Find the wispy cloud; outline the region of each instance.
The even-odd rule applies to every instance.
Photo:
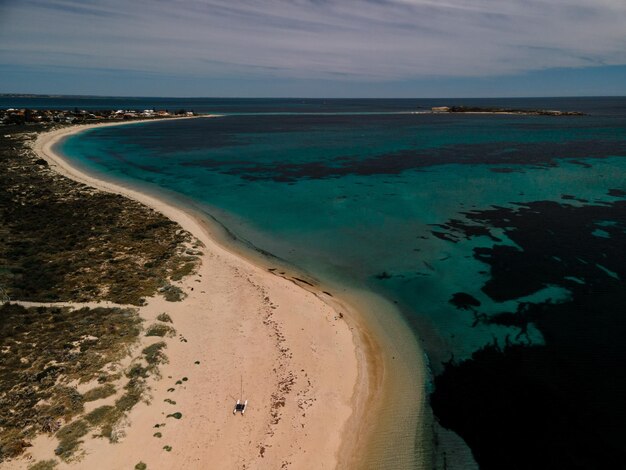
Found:
[[[225,0],[40,0],[0,1],[0,63],[24,66],[45,65],[128,70],[212,78],[244,77],[319,78],[366,81],[408,80],[430,76],[469,77],[510,74],[556,67],[579,67],[626,64],[626,2],[622,0]]]

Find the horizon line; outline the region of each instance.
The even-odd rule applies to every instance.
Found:
[[[302,96],[187,96],[131,95],[105,95],[50,93],[25,93],[8,92],[4,93],[0,93],[0,97],[29,98],[29,97],[62,98],[107,98],[105,99],[118,98],[157,99],[277,99],[292,100],[296,99],[319,100],[413,100],[423,99],[425,100],[438,99],[526,99],[549,98],[626,98],[626,94],[606,95],[534,95],[512,96],[465,96],[407,97],[324,97]]]

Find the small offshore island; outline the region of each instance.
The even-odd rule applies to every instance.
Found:
[[[431,112],[435,114],[441,113],[456,114],[503,114],[537,116],[584,116],[585,113],[577,111],[564,111],[556,110],[534,109],[497,108],[493,107],[461,106],[439,106],[431,108]]]
[[[364,407],[371,393],[367,375],[375,360],[361,357],[367,349],[349,307],[290,278],[286,272],[274,274],[215,243],[207,226],[193,215],[153,197],[87,176],[64,162],[52,149],[60,139],[94,125],[105,126],[146,119],[192,118],[188,113],[144,116],[142,112],[34,110],[3,111],[0,138],[0,267],[1,306],[0,367],[0,467],[41,470],[56,468],[258,468],[302,468],[312,462],[321,469],[353,462]],[[244,420],[232,416],[232,406],[241,393],[240,380],[249,403]],[[342,370],[340,377],[327,372]]]

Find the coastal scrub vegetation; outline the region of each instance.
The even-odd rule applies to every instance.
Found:
[[[154,324],[149,326],[147,330],[145,335],[148,336],[169,337],[173,337],[176,333],[175,329],[167,325],[161,324]]]
[[[159,294],[171,301],[181,300],[186,294],[173,283],[194,272],[199,262],[197,247],[201,244],[176,224],[155,211],[123,197],[102,192],[60,176],[50,169],[45,160],[38,159],[30,147],[38,131],[50,129],[42,125],[12,127],[9,134],[0,137],[0,463],[20,455],[39,433],[53,434],[58,440],[55,459],[38,461],[30,467],[40,470],[53,469],[60,460],[69,461],[79,457],[82,440],[98,436],[116,443],[127,414],[136,404],[147,399],[148,379],[159,376],[159,366],[168,360],[164,352],[166,345],[163,341],[154,342],[142,335],[142,319],[130,305],[143,306],[146,297]],[[78,308],[46,306],[28,307],[8,300],[38,302],[87,302],[104,300],[116,303],[118,307]],[[176,333],[171,326],[155,324],[156,339]],[[91,402],[97,405],[86,412],[85,404]],[[149,343],[142,349],[136,350],[140,341]],[[160,321],[172,320],[164,313]],[[110,399],[98,406],[98,400]]]
[[[28,470],[53,470],[57,467],[57,462],[54,460],[47,460],[43,461],[40,461],[28,467]]]
[[[88,391],[83,394],[83,400],[86,402],[94,401],[106,398],[116,393],[116,389],[113,384],[107,383],[109,384],[102,385]]]
[[[172,319],[171,318],[167,313],[163,312],[157,316],[157,320],[163,322],[169,323],[173,323]]]
[[[128,354],[131,347],[138,339],[141,331],[141,320],[135,310],[115,308],[76,309],[51,307],[36,307],[26,308],[20,305],[6,303],[0,307],[0,415],[0,461],[19,455],[29,444],[29,440],[41,432],[54,432],[60,428],[62,422],[69,422],[84,411],[84,403],[108,396],[114,388],[112,384],[107,383],[82,395],[71,384],[95,381],[102,383],[115,379],[107,366],[120,360]],[[58,437],[62,441],[63,455],[69,455],[75,448],[72,439],[80,437],[82,425],[71,424],[60,429]]]
[[[106,438],[115,443],[118,437],[117,426],[131,409],[145,398],[148,377],[159,377],[159,366],[168,361],[164,351],[166,344],[162,341],[144,347],[121,375],[113,366],[129,354],[140,338],[141,320],[135,310],[116,308],[77,309],[50,307],[26,307],[5,302],[0,308],[0,399],[0,462],[18,456],[30,445],[29,441],[41,432],[56,433],[59,443],[54,453],[63,460],[72,460],[80,446],[82,438],[88,434]],[[121,380],[126,382],[114,403],[100,406],[85,415],[84,404],[114,395],[117,389],[112,383]],[[93,382],[102,383],[82,394],[71,384]]]
[[[196,246],[192,236],[161,214],[125,197],[100,191],[58,175],[36,156],[29,146],[37,134],[13,128],[10,135],[0,136],[0,274],[0,285],[12,299],[46,302],[107,300],[120,304],[142,305],[147,297],[160,293],[169,301],[185,298],[181,288],[170,283],[194,272],[199,259],[192,248]],[[37,131],[39,126],[29,126],[28,130]]]

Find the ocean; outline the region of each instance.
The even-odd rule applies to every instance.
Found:
[[[214,218],[239,240],[327,284],[376,293],[392,304],[426,356],[428,401],[435,421],[424,438],[433,453],[429,465],[440,468],[469,468],[475,463],[483,469],[548,468],[620,468],[625,460],[626,416],[626,341],[626,98],[440,99],[409,100],[187,99],[58,99],[0,99],[0,106],[185,109],[222,115],[218,118],[155,122],[90,130],[65,140],[58,149],[75,164],[95,174],[175,197]],[[430,106],[456,105],[573,110],[585,112],[585,116],[551,116],[423,114]],[[461,438],[472,453],[462,452],[453,433]],[[377,321],[384,325],[388,312],[381,309]]]

